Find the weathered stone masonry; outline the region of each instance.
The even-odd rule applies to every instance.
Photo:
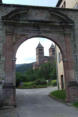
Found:
[[[66,100],[69,101],[73,101],[78,100],[78,96],[77,97],[76,93],[78,94],[77,85],[76,86],[78,77],[78,32],[78,10],[70,9],[51,8],[43,7],[36,7],[17,5],[9,5],[1,4],[0,7],[0,77],[4,79],[3,90],[3,95],[4,93],[3,104],[6,105],[14,105],[16,104],[15,89],[15,62],[16,52],[21,43],[28,39],[32,37],[45,37],[55,42],[59,47],[62,53],[63,57],[64,66],[65,80],[65,84],[67,97]],[[75,96],[73,96],[74,94],[74,90],[75,92]],[[71,85],[69,85],[74,83],[74,85]],[[74,88],[73,88],[74,86],[76,87]]]

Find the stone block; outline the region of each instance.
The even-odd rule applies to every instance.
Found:
[[[78,82],[74,81],[70,81],[72,82],[69,82],[68,87],[68,89],[70,97],[70,101],[73,102],[77,102],[78,100]]]
[[[15,91],[16,87],[12,85],[14,84],[12,83],[4,83],[3,88],[3,93],[4,101],[4,105],[9,106],[15,106],[16,104],[16,100],[15,97],[16,99],[15,94],[16,94]]]

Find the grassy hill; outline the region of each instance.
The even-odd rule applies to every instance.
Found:
[[[16,72],[25,72],[29,69],[33,67],[33,63],[28,63],[30,64],[16,64]]]

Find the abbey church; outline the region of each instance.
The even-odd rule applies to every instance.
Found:
[[[49,56],[44,56],[44,48],[41,43],[39,43],[36,49],[36,61],[33,65],[33,69],[39,68],[40,65],[44,63],[51,62],[52,64],[55,60],[55,45],[54,47],[53,43],[49,49]]]

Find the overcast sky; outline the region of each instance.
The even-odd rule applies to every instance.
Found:
[[[44,38],[33,38],[31,39],[30,39],[22,43],[18,49],[16,55],[16,64],[27,63],[35,62],[36,60],[36,48],[40,40],[41,43],[44,47],[44,52],[47,57],[49,54],[48,50],[50,47],[52,43],[53,42],[49,40]],[[3,0],[4,3],[14,4],[29,5],[42,6],[55,7],[58,0]]]
[[[53,8],[56,4],[58,0],[1,0],[5,3],[19,4],[30,5],[43,6],[51,6],[52,7],[53,5]]]

